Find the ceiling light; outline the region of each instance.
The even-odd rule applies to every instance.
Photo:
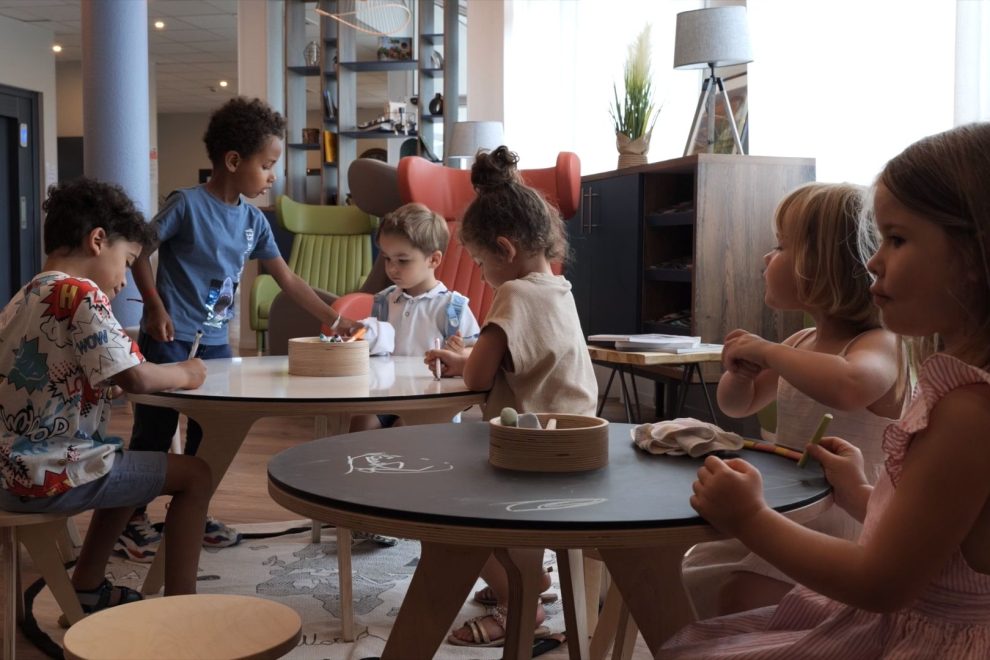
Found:
[[[154,24],[154,27],[159,30],[164,29],[165,25],[164,21],[160,20],[156,20]]]
[[[62,47],[61,45],[56,43],[57,44],[53,44],[52,49],[55,53],[59,53],[62,52]]]
[[[228,86],[228,81],[224,80],[221,80],[219,83],[220,87],[225,88]]]

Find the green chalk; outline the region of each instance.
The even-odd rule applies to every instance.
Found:
[[[516,427],[518,422],[518,413],[514,408],[506,407],[502,409],[500,416],[500,421],[503,426],[507,426]]]
[[[829,413],[825,413],[814,434],[810,441],[810,445],[817,445],[823,436],[826,429],[833,418],[833,415]],[[805,467],[809,457],[809,453],[807,449],[802,454],[800,459],[798,459],[797,466],[801,468]]]

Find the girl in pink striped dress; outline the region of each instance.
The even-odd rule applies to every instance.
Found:
[[[868,485],[860,451],[841,438],[829,437],[809,451],[821,463],[834,490],[835,504],[865,523],[858,543],[831,537],[791,522],[765,506],[759,473],[743,460],[708,458],[700,469],[691,502],[699,514],[799,583],[778,605],[695,623],[682,630],[659,651],[657,658],[953,658],[990,658],[990,339],[990,124],[973,124],[923,139],[887,163],[875,186],[873,209],[883,243],[867,265],[876,279],[871,289],[886,328],[914,339],[915,357],[923,360],[909,409],[884,435],[884,471],[875,487]]]

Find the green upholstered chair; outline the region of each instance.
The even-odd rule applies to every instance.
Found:
[[[342,294],[358,290],[372,269],[372,234],[377,224],[377,219],[354,206],[328,206],[299,203],[282,194],[276,201],[276,214],[279,225],[295,235],[288,261],[289,268],[314,288],[338,294]],[[254,282],[250,298],[250,326],[258,333],[259,347],[263,347],[272,302],[281,290],[271,275],[261,273]]]

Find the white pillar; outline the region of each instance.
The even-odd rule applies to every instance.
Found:
[[[82,16],[83,86],[84,170],[89,177],[121,185],[142,212],[148,213],[152,208],[150,204],[148,43],[147,0],[130,0],[126,2],[109,2],[101,0],[82,0]],[[127,299],[140,297],[129,275],[128,285],[113,301],[114,314],[124,327],[138,325],[142,306]]]

